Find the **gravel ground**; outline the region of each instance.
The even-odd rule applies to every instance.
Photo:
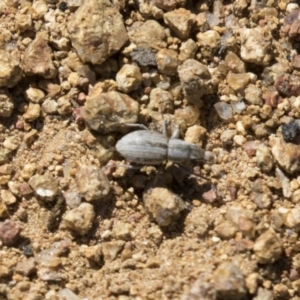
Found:
[[[300,299],[300,157],[300,9],[296,1],[284,0],[191,1],[187,0],[1,0],[0,5],[0,203],[0,299],[19,300],[128,300],[159,299],[186,300],[251,299],[260,300],[283,299]],[[128,134],[142,128],[134,128],[133,124],[141,124],[151,130]],[[166,162],[178,152],[179,163]],[[170,138],[177,130],[181,140]]]

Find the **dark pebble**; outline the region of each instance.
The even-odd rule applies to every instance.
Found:
[[[282,127],[282,131],[283,139],[287,142],[293,142],[298,134],[299,134],[299,127],[297,123],[293,121],[287,124],[283,124]]]
[[[137,46],[130,54],[130,56],[133,58],[131,59],[139,64],[137,65],[144,66],[154,66],[154,68],[157,64],[155,54],[150,48],[138,47]]]
[[[22,247],[23,253],[24,255],[28,257],[33,256],[34,253],[32,248],[31,245],[26,245]]]
[[[63,11],[67,10],[68,6],[66,2],[60,2],[58,5],[58,9],[62,11]]]

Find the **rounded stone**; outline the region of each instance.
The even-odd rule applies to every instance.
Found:
[[[10,54],[6,51],[1,49],[0,52],[0,87],[12,87],[14,86],[21,80],[22,76],[22,70],[20,66],[20,62],[16,58],[15,56]]]
[[[165,188],[157,187],[152,189],[151,189],[144,193],[143,197],[145,208],[149,215],[156,221],[159,226],[168,226],[171,222],[180,217],[181,211],[185,209],[186,206],[182,199],[177,195]]]
[[[64,221],[67,228],[72,230],[79,234],[80,235],[85,235],[89,230],[92,226],[95,215],[94,209],[92,205],[88,203],[83,203],[78,206],[78,207],[68,211],[64,217]]]

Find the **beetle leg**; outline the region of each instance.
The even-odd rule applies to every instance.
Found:
[[[133,128],[138,128],[142,130],[150,130],[143,124],[127,123],[121,123],[120,126],[126,128],[126,127]]]
[[[167,122],[168,121],[164,120],[162,122],[162,133],[165,137],[169,136],[167,134]]]
[[[111,160],[106,165],[102,167],[102,169],[106,176],[107,175],[111,175],[117,168],[122,167],[126,169],[137,169],[135,170],[141,169],[142,166],[137,165],[133,165],[129,163],[124,164],[120,163],[116,163],[115,161]]]
[[[172,134],[170,138],[171,139],[179,139],[180,137],[180,131],[178,126],[176,125],[175,124],[173,129],[172,127]]]
[[[180,137],[180,131],[178,125],[175,125],[171,124],[171,130],[172,134],[170,138],[171,139],[179,139]],[[162,134],[167,137],[168,137],[168,133],[167,126],[168,124],[166,120],[163,120],[162,123]]]
[[[156,174],[156,175],[153,181],[153,187],[155,187],[159,178],[159,176],[162,172],[163,166],[162,163],[158,168]]]
[[[210,181],[210,179],[200,174],[196,174],[192,171],[186,166],[181,164],[176,164],[182,172],[188,175],[193,176],[204,179]]]

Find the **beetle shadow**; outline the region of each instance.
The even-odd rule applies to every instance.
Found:
[[[181,212],[180,218],[177,219],[173,221],[167,226],[160,226],[160,229],[163,235],[166,239],[173,239],[177,237],[181,237],[184,233],[185,225],[186,216],[187,217],[190,211],[187,209],[185,209],[185,210]]]
[[[180,217],[174,220],[167,226],[159,226],[165,238],[172,239],[183,235],[185,231],[186,222],[186,218],[194,207],[192,203],[193,200],[198,199],[203,203],[202,194],[211,190],[212,186],[211,182],[206,180],[199,184],[199,176],[186,176],[189,175],[195,175],[190,172],[186,173],[186,170],[182,170],[182,168],[175,165],[171,165],[164,171],[156,175],[154,179],[148,183],[148,186],[144,189],[144,193],[148,189],[159,187],[167,188],[168,189],[182,198],[186,205],[186,208],[180,213]],[[156,222],[152,218],[151,222]]]

